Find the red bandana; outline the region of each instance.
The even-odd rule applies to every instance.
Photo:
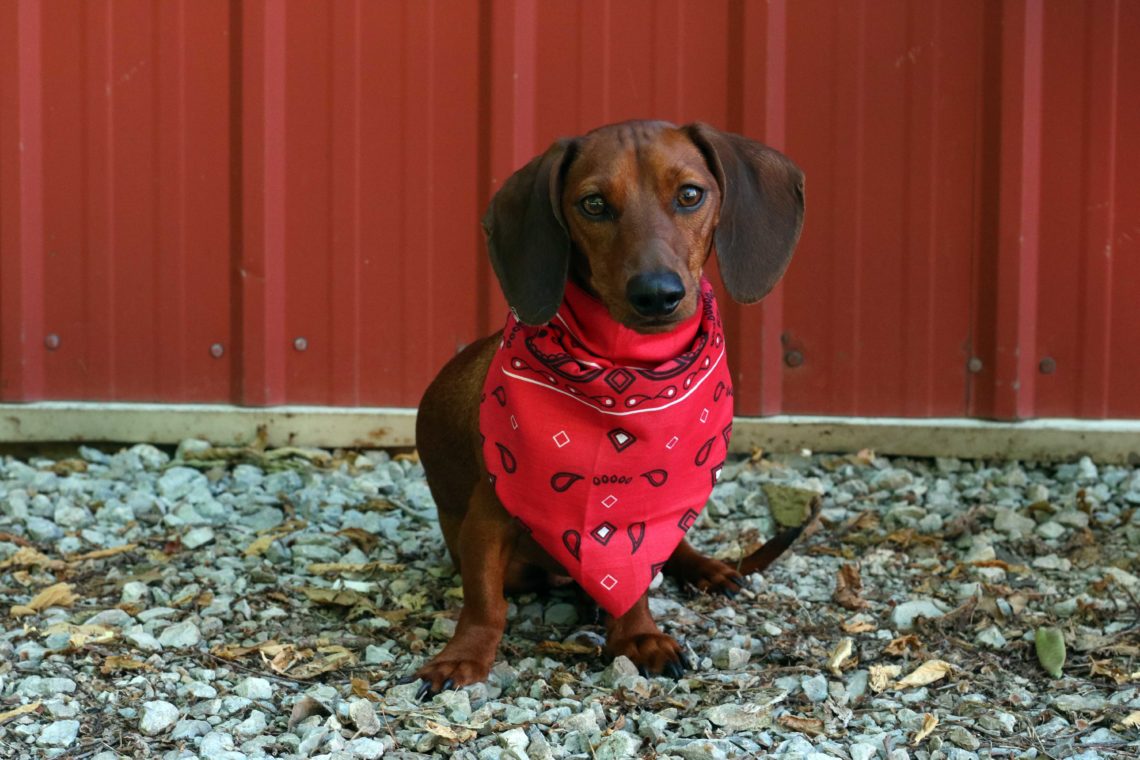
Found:
[[[731,432],[733,403],[721,320],[710,283],[702,279],[700,311],[668,333],[644,336],[614,321],[602,303],[569,282],[559,311],[546,326],[524,326],[511,315],[485,382],[480,415],[484,457],[492,485],[502,504],[605,610],[617,617],[626,612],[641,596],[697,518],[721,472]]]

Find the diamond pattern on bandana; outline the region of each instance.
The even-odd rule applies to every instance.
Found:
[[[509,514],[526,524],[533,538],[608,614],[621,616],[639,601],[704,507],[726,455],[732,415],[730,380],[721,327],[708,281],[701,283],[705,308],[668,333],[631,336],[598,301],[569,282],[559,316],[547,326],[527,326],[509,318],[504,333],[512,338],[501,346],[488,371],[480,413],[483,457],[496,497]],[[628,356],[628,365],[609,357]],[[694,426],[708,431],[703,436],[693,432]]]

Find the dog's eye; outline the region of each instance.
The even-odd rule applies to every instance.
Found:
[[[593,194],[582,199],[579,204],[581,208],[587,215],[596,217],[605,214],[607,210],[607,204],[601,195]]]
[[[691,185],[685,185],[679,190],[676,200],[678,206],[688,209],[693,209],[700,205],[704,197],[704,192],[701,188]]]

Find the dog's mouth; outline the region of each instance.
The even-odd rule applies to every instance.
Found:
[[[682,314],[679,310],[667,315],[647,317],[634,313],[622,322],[627,326],[637,332],[645,334],[658,334],[671,331],[691,316],[690,314]]]

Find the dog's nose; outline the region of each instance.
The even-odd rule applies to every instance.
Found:
[[[685,295],[684,285],[676,273],[669,271],[659,271],[639,274],[629,280],[627,287],[627,298],[634,308],[640,315],[648,317],[657,317],[669,315],[675,310]]]

